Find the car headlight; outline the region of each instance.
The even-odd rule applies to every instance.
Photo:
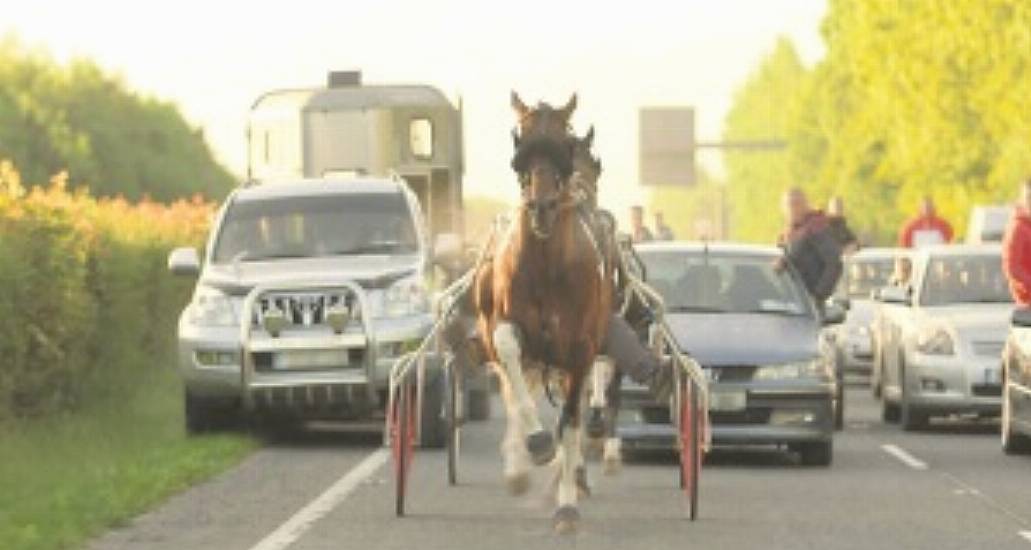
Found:
[[[383,316],[388,318],[409,316],[429,312],[429,296],[425,285],[420,277],[405,278],[395,283],[386,290],[384,298]]]
[[[192,324],[200,326],[236,326],[238,322],[230,297],[223,293],[214,289],[201,287],[197,290],[189,308],[189,320]]]
[[[929,355],[953,355],[955,350],[953,339],[946,329],[939,327],[935,327],[923,331],[919,333],[916,344],[916,349],[921,353]]]
[[[754,376],[754,380],[785,380],[805,378],[826,377],[830,377],[830,371],[827,365],[819,359],[814,359],[810,360],[781,364],[761,366],[757,370]]]

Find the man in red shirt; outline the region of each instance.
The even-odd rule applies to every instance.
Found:
[[[1022,307],[1031,306],[1031,177],[1021,184],[1021,196],[1006,230],[1003,243],[1003,268],[1008,279],[1012,296],[1017,304]]]
[[[936,244],[945,244],[951,242],[954,234],[951,225],[945,220],[936,215],[933,200],[929,197],[923,197],[920,214],[905,224],[899,236],[899,246],[907,248],[916,248]]]

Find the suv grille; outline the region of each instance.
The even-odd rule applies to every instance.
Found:
[[[327,293],[300,292],[282,293],[269,293],[261,296],[255,303],[253,321],[255,327],[263,324],[265,315],[269,310],[277,309],[283,312],[289,324],[298,327],[304,327],[321,325],[325,323],[327,309],[337,305],[346,307],[352,320],[359,320],[361,313],[358,298],[353,291],[342,290],[337,292]]]

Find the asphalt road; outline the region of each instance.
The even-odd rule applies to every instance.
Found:
[[[507,497],[501,482],[498,449],[501,421],[470,425],[464,432],[460,487],[446,486],[443,452],[422,450],[417,456],[408,518],[393,517],[393,489],[387,457],[377,439],[326,431],[307,432],[271,443],[232,471],[173,498],[155,510],[91,543],[93,550],[170,549],[311,550],[315,549],[494,550],[586,547],[593,550],[642,548],[797,549],[1031,549],[1031,457],[1005,457],[999,449],[996,423],[968,420],[939,423],[926,432],[911,434],[880,422],[878,405],[864,388],[849,388],[848,427],[836,437],[835,461],[831,468],[802,468],[792,457],[775,450],[716,450],[703,469],[701,516],[697,522],[686,522],[673,461],[669,456],[633,457],[619,477],[602,477],[597,466],[591,472],[595,495],[582,504],[583,524],[576,535],[558,536],[551,530],[551,503],[545,495],[547,473],[539,471],[529,497]]]

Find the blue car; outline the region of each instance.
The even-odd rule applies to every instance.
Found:
[[[829,304],[822,316],[791,268],[777,267],[783,252],[776,247],[705,243],[664,243],[642,245],[636,248],[647,269],[647,282],[663,296],[666,304],[666,317],[682,350],[694,357],[704,368],[710,381],[710,412],[714,445],[783,445],[799,454],[803,464],[827,466],[832,462],[836,387],[834,347],[824,334],[824,325],[843,321],[844,310]],[[621,391],[621,407],[617,431],[625,448],[669,448],[675,439],[668,406],[655,404],[645,388],[626,383]]]

